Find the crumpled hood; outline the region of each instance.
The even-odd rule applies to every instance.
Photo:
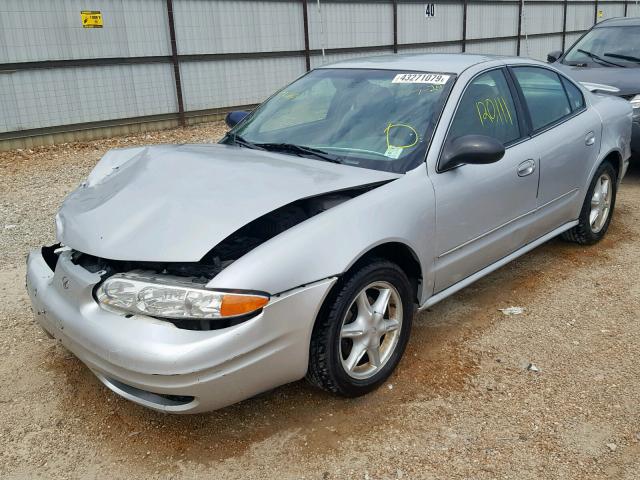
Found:
[[[578,67],[557,63],[552,65],[576,80],[580,82],[587,82],[612,86],[617,88],[621,91],[614,95],[632,95],[640,93],[640,68],[595,67]]]
[[[73,249],[99,257],[117,260],[177,262],[197,262],[212,248],[229,235],[252,220],[293,201],[329,192],[394,179],[401,175],[233,146],[213,145],[163,145],[109,151],[91,173],[86,182],[68,196],[63,203],[56,219],[58,240]]]

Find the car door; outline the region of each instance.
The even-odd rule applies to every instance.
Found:
[[[510,69],[516,84],[520,90],[524,106],[528,110],[532,127],[532,141],[540,157],[540,183],[535,228],[537,236],[541,236],[568,222],[577,218],[582,202],[581,191],[588,182],[587,176],[599,153],[601,138],[601,124],[598,114],[587,108],[581,91],[572,81],[547,68],[536,66],[515,66]]]
[[[536,208],[539,170],[538,152],[528,139],[528,130],[523,120],[514,86],[504,67],[480,73],[470,81],[461,97],[447,133],[443,149],[454,139],[464,135],[477,134],[494,137],[506,146],[505,156],[496,163],[481,165],[464,164],[448,171],[438,171],[432,179],[436,201],[436,227],[435,294],[504,257],[531,240],[530,223]]]

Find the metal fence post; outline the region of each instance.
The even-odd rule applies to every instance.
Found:
[[[468,4],[468,0],[464,0],[463,5],[463,17],[462,32],[462,36],[461,49],[463,53],[466,51],[466,47],[467,25],[467,16]]]
[[[597,24],[598,14],[598,0],[595,0],[594,7],[595,7],[594,14],[594,25]]]
[[[564,0],[563,5],[563,20],[562,41],[562,50],[564,53],[566,46],[566,32],[567,22],[568,4],[568,0]]]
[[[628,0],[625,0],[624,3],[624,17],[627,17],[628,11]]]
[[[519,3],[518,23],[517,42],[517,56],[520,56],[521,50],[521,36],[522,26],[523,4],[523,0],[521,0]]]
[[[393,14],[393,52],[398,54],[398,11],[397,13],[398,4],[397,0],[392,0]]]
[[[306,70],[310,71],[311,67],[310,60],[310,47],[309,36],[308,13],[308,9],[307,0],[301,0],[302,4],[303,12],[303,18],[304,40],[304,50]]]
[[[180,72],[179,61],[178,57],[173,10],[173,0],[167,0],[167,10],[172,56],[171,54],[174,72],[175,85],[178,108],[179,123],[181,126],[185,126],[186,122],[182,90]]]

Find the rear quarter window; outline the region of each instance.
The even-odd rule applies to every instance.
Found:
[[[584,108],[585,104],[584,98],[582,93],[579,88],[566,78],[562,77],[561,78],[562,83],[566,91],[570,104],[572,111],[576,111]]]

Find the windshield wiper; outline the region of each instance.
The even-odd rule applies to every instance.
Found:
[[[262,143],[256,145],[270,151],[290,152],[299,155],[310,155],[324,161],[341,164],[341,160],[336,156],[322,150],[310,147],[287,143]]]
[[[624,68],[624,66],[610,61],[603,58],[594,53],[581,49],[577,49],[577,51],[586,55],[593,59],[602,63],[611,65]]]
[[[640,63],[640,58],[632,56],[620,54],[612,53],[605,53],[602,55],[633,62]]]
[[[247,140],[246,140],[240,136],[235,134],[233,134],[229,137],[233,143],[237,145],[252,149],[262,150],[266,150],[266,149],[257,144],[251,142]]]

